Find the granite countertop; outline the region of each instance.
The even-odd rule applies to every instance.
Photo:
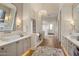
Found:
[[[4,45],[10,44],[10,43],[17,42],[17,41],[25,39],[26,38],[32,37],[32,35],[35,35],[33,32],[32,34],[26,34],[22,36],[16,34],[8,35],[9,37],[6,36],[0,36],[0,46],[4,46]],[[41,44],[43,40],[37,42],[37,45],[35,45],[35,47],[39,46],[39,44]],[[37,34],[36,34],[37,35]]]
[[[12,37],[8,40],[9,39],[5,40],[4,38],[0,38],[0,46],[2,46],[15,42],[21,40],[25,38],[27,38],[31,36],[31,34],[27,35],[26,35],[22,37],[12,38]]]
[[[71,42],[78,47],[79,47],[79,40],[78,42],[76,38],[71,36],[72,35],[62,35],[69,40]]]

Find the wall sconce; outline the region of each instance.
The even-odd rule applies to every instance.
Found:
[[[45,10],[40,10],[39,13],[40,16],[45,15],[47,15],[47,11]]]
[[[70,19],[66,19],[66,21],[68,21],[71,25],[75,25],[74,22],[74,21],[71,17]]]
[[[6,21],[9,21],[9,17],[7,15],[5,18]]]
[[[19,27],[21,26],[21,21],[18,17],[16,20],[16,26]]]
[[[11,15],[7,15],[6,17],[5,15],[5,19],[7,22],[11,20]]]
[[[71,25],[75,25],[73,20],[71,20],[70,23]]]

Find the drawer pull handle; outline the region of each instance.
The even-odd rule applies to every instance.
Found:
[[[1,50],[4,50],[4,48],[1,48]]]
[[[18,43],[19,43],[19,41],[15,42]]]

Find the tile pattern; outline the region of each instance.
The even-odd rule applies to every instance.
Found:
[[[46,36],[43,43],[38,47],[32,55],[33,56],[64,56],[64,54],[62,50],[59,42],[56,36],[52,35],[54,36]]]
[[[46,46],[54,48],[61,48],[61,47],[60,43],[55,35],[51,35],[53,36],[46,36],[42,44],[40,45],[42,46]]]
[[[39,46],[32,55],[33,56],[64,56],[64,54],[62,50],[57,48],[52,48],[45,46]]]

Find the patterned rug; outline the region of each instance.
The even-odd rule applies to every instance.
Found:
[[[40,47],[36,48],[35,52],[33,52],[32,56],[64,56],[64,54],[62,50],[57,48],[52,48],[45,46],[38,46]]]

